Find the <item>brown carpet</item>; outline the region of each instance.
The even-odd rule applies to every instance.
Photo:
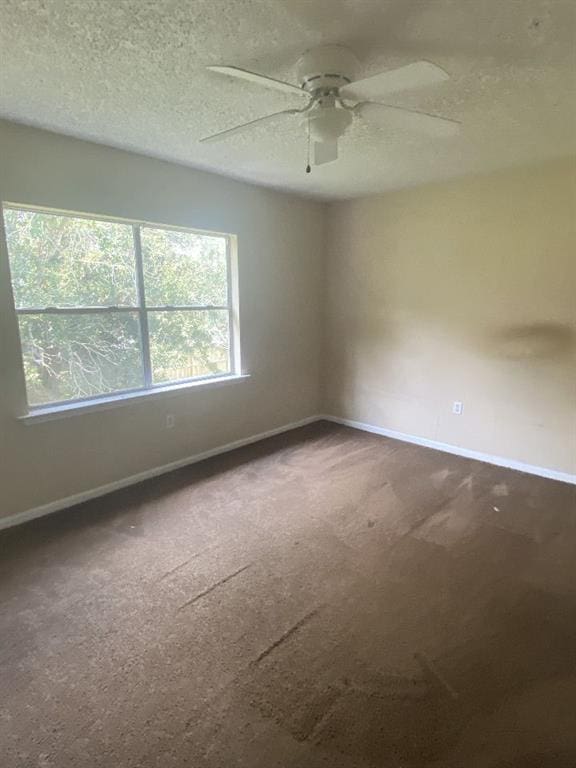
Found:
[[[481,768],[574,768],[576,761],[576,488],[324,423],[294,431],[1,534],[0,761],[2,768],[238,768]]]

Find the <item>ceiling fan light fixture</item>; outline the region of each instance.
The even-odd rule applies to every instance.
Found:
[[[324,142],[335,141],[343,135],[353,119],[353,115],[351,111],[331,106],[329,107],[321,107],[311,112],[309,116],[310,135],[313,140],[319,142]]]

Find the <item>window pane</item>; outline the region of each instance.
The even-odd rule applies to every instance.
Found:
[[[73,315],[20,315],[19,322],[29,405],[35,405],[101,395],[125,389],[143,387],[142,356],[140,346],[139,323],[137,313],[117,313]]]
[[[5,209],[4,215],[15,302],[18,308],[28,308],[54,306],[100,306],[123,305],[133,306],[137,303],[132,228],[128,225],[21,210]]]
[[[195,311],[156,311],[148,313],[151,361],[153,381],[159,383],[210,375],[226,373],[230,371],[228,310],[217,310]]]
[[[208,304],[227,306],[227,245],[225,237],[142,227],[141,234],[146,300],[149,306]]]

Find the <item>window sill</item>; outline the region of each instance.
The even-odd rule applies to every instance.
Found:
[[[149,400],[176,394],[183,391],[188,391],[196,389],[208,389],[238,382],[245,381],[251,377],[247,374],[237,374],[166,385],[140,391],[114,395],[80,402],[74,402],[35,408],[25,415],[18,417],[19,421],[28,425],[67,417],[112,409],[127,404],[131,404],[143,399]]]

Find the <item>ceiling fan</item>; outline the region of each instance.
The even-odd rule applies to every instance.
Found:
[[[460,126],[458,121],[419,111],[382,103],[380,99],[404,90],[439,84],[449,79],[449,75],[440,67],[427,61],[419,61],[356,81],[352,79],[358,63],[352,51],[341,45],[325,45],[306,52],[299,60],[296,67],[298,86],[233,66],[208,66],[210,71],[268,87],[293,95],[304,96],[309,100],[304,107],[279,111],[200,139],[204,143],[221,141],[260,124],[272,123],[285,118],[301,118],[307,127],[309,140],[313,141],[313,165],[321,165],[335,161],[338,157],[338,142],[355,118],[365,119],[386,127],[392,124],[410,130],[418,131],[433,137],[449,137],[458,133]],[[311,169],[308,162],[307,173]]]

